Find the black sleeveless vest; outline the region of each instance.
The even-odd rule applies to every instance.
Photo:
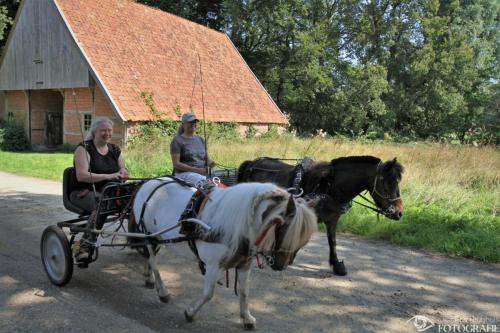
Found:
[[[78,145],[84,147],[90,156],[89,172],[100,174],[110,174],[118,172],[120,169],[118,161],[121,153],[120,147],[114,144],[108,143],[108,153],[105,155],[101,155],[97,150],[92,140],[88,140]],[[92,185],[89,183],[84,183],[78,182],[77,189],[87,189],[92,190]],[[105,186],[108,181],[103,181],[95,183],[96,190],[99,191]]]

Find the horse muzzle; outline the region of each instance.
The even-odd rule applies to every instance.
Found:
[[[384,211],[384,215],[389,218],[395,220],[399,220],[401,219],[403,215],[404,207],[403,203],[401,199],[397,199]]]
[[[290,265],[294,263],[293,262],[296,256],[297,251],[293,252],[285,251],[279,251],[273,255],[266,258],[266,260],[268,264],[273,270],[277,271],[281,271],[285,269]]]

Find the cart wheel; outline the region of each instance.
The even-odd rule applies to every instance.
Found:
[[[132,212],[128,218],[128,232],[131,233],[136,233],[140,232],[139,227],[136,222],[133,214]],[[147,257],[147,250],[145,246],[138,245],[136,246],[132,246],[133,250],[134,249],[140,254],[145,257]],[[140,242],[143,240],[139,238],[129,237],[128,236],[128,241],[129,243]]]
[[[54,285],[63,286],[69,282],[72,276],[73,270],[73,258],[68,240],[64,232],[58,226],[49,226],[43,232],[40,245],[42,262],[49,279]]]

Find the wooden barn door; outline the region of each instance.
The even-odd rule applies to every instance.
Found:
[[[63,144],[63,114],[59,112],[46,112],[47,140],[47,146],[55,146]]]

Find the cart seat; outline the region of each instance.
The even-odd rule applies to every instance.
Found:
[[[69,167],[64,170],[63,175],[63,204],[66,209],[77,214],[81,216],[89,214],[89,212],[87,212],[83,209],[77,206],[70,201],[70,193],[73,191],[77,184],[76,171],[74,167]]]

